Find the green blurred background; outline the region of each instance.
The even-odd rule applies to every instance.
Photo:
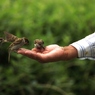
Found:
[[[61,46],[65,46],[70,44],[94,32],[95,30],[95,0],[0,0],[0,36],[3,36],[4,31],[7,31],[16,35],[19,37],[25,36],[26,38],[27,36],[30,41],[29,45],[24,48],[26,48],[30,49],[34,47],[33,44],[33,40],[37,38],[42,39],[45,41],[45,45],[56,44],[60,45]],[[8,63],[7,59],[8,55],[8,45],[10,44],[3,44],[3,45],[0,49],[0,95],[95,95],[95,61],[74,59],[69,61],[57,62],[50,63],[46,64],[42,64],[34,60],[28,58],[19,54],[13,53],[11,55],[11,61]]]

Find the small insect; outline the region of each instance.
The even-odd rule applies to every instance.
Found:
[[[35,48],[40,49],[45,49],[44,45],[44,41],[41,39],[36,39],[34,42],[34,44]]]
[[[8,52],[9,50],[8,61],[10,61],[10,54],[12,51],[16,51],[24,45],[25,45],[29,44],[29,40],[27,38],[23,37],[24,38],[17,38],[14,42],[10,44],[9,48]]]

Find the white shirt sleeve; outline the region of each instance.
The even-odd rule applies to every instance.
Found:
[[[84,38],[71,44],[71,45],[77,49],[78,53],[78,57],[84,59],[90,59],[95,60],[95,31],[94,33],[89,35],[90,36],[87,36]]]

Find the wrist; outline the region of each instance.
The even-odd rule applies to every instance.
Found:
[[[78,56],[78,52],[76,48],[70,45],[69,46],[63,47],[62,48],[63,51],[62,60],[69,60],[75,58],[79,57]]]

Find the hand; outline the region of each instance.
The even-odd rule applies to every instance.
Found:
[[[50,62],[58,61],[62,60],[62,58],[64,54],[64,48],[57,45],[48,45],[50,46],[46,46],[45,49],[41,50],[34,48],[31,50],[26,49],[22,48],[17,51],[17,53],[24,55],[28,57],[36,60],[43,63]]]
[[[64,60],[68,60],[78,57],[78,54],[77,49],[70,45],[65,47],[63,47],[56,45],[48,45],[50,46],[46,46],[45,49],[41,50],[36,48],[34,48],[31,50],[26,49],[22,48],[17,51],[17,53],[24,55],[32,59],[34,59],[40,62],[45,63],[50,62],[54,62]]]

